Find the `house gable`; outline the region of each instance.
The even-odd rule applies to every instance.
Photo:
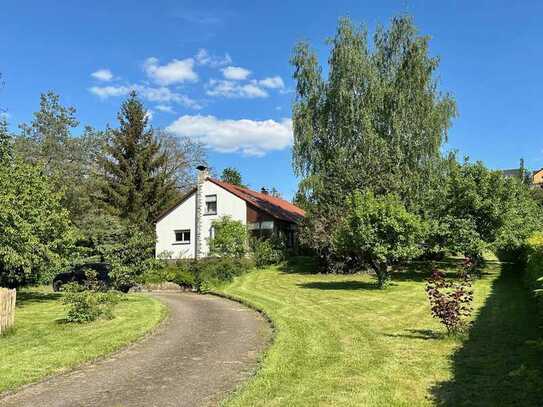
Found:
[[[159,217],[156,224],[156,255],[167,254],[166,258],[194,258],[196,253],[196,241],[197,237],[196,228],[196,188],[194,188],[175,205]],[[201,231],[203,237],[202,254],[207,257],[209,251],[208,240],[212,233],[212,221],[223,216],[228,216],[245,224],[247,223],[247,205],[244,200],[206,179],[203,185],[203,195],[205,200],[207,196],[216,202],[216,212],[210,213],[203,212]],[[176,241],[176,231],[189,231],[191,241]],[[186,234],[177,234],[186,238]]]
[[[190,258],[194,256],[195,250],[195,224],[196,196],[195,191],[188,194],[175,206],[162,215],[156,223],[156,252],[157,256],[163,255],[168,258]],[[176,241],[176,231],[189,231],[191,239],[187,242]]]
[[[541,170],[535,171],[533,172],[532,179],[532,183],[535,185],[539,185],[543,184],[543,169],[539,169]]]

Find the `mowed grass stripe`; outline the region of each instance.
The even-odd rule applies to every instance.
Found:
[[[444,329],[431,317],[425,291],[425,273],[398,274],[392,286],[385,290],[373,290],[374,278],[368,275],[331,275],[311,274],[273,267],[239,277],[230,285],[223,289],[225,293],[242,298],[265,310],[274,321],[278,329],[274,344],[268,351],[258,375],[226,402],[233,406],[317,406],[321,405],[372,406],[419,406],[439,404],[442,400],[435,392],[436,387],[455,380],[453,357],[464,345],[463,339],[443,337]],[[500,273],[500,265],[490,264],[481,279],[474,283],[475,298],[474,307],[476,312],[484,306]],[[527,301],[528,295],[522,298],[519,293],[517,301]]]

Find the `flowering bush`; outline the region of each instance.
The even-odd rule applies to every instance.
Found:
[[[471,289],[471,281],[469,274],[465,273],[456,281],[446,280],[444,273],[434,269],[431,275],[427,281],[426,291],[430,302],[432,315],[433,317],[438,319],[447,329],[448,334],[457,334],[466,330],[467,326],[466,319],[471,315],[472,309],[471,305],[473,298],[473,292]]]

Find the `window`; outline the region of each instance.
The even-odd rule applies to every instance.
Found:
[[[215,195],[206,195],[205,198],[205,215],[213,215],[217,214],[217,196]]]
[[[209,239],[213,239],[215,235],[215,227],[213,226],[211,226],[209,230]]]
[[[175,244],[190,244],[190,230],[175,230]]]

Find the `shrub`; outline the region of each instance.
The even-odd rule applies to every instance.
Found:
[[[166,282],[172,282],[184,287],[194,287],[196,283],[195,277],[188,262],[179,261],[176,263],[167,265],[161,268],[153,268],[146,271],[139,280],[142,284],[158,284]]]
[[[108,319],[113,319],[113,308],[120,300],[120,295],[116,292],[112,291],[104,292],[98,292],[87,290],[82,286],[76,283],[68,283],[63,288],[65,294],[62,301],[68,306],[66,318],[66,322],[77,323],[82,323],[94,321],[100,317]]]
[[[448,334],[456,334],[461,333],[466,330],[467,326],[465,319],[471,316],[473,295],[469,274],[465,274],[455,282],[446,280],[444,273],[434,269],[427,282],[426,291],[430,302],[432,315],[435,318],[439,319],[442,324],[446,327]],[[466,268],[470,267],[470,264],[466,264]]]
[[[214,237],[209,241],[210,250],[210,254],[222,257],[235,257],[240,258],[245,255],[247,247],[247,231],[246,226],[239,221],[234,220],[227,216],[225,216],[213,221]]]
[[[527,286],[539,297],[538,302],[543,316],[543,298],[541,295],[543,292],[543,233],[539,232],[530,237],[526,242],[525,281]]]
[[[223,258],[213,258],[200,260],[192,264],[193,272],[196,277],[196,283],[197,287],[200,292],[206,292],[213,288],[232,281],[234,277],[245,273],[255,265],[248,259],[234,259],[225,257]]]
[[[281,247],[276,243],[279,243],[270,239],[262,239],[256,238],[251,240],[252,255],[255,262],[256,267],[261,268],[273,264],[277,264],[285,258],[284,253]]]
[[[194,275],[189,270],[182,268],[177,268],[174,273],[173,277],[170,281],[177,284],[182,287],[195,287],[196,283],[196,279]]]
[[[164,267],[166,261],[154,258],[155,238],[149,233],[141,230],[135,226],[122,221],[114,217],[98,217],[95,222],[88,224],[86,228],[93,231],[86,239],[85,245],[89,246],[87,256],[91,258],[96,258],[111,264],[112,268],[110,275],[112,285],[116,290],[126,291],[138,281],[144,273]]]

